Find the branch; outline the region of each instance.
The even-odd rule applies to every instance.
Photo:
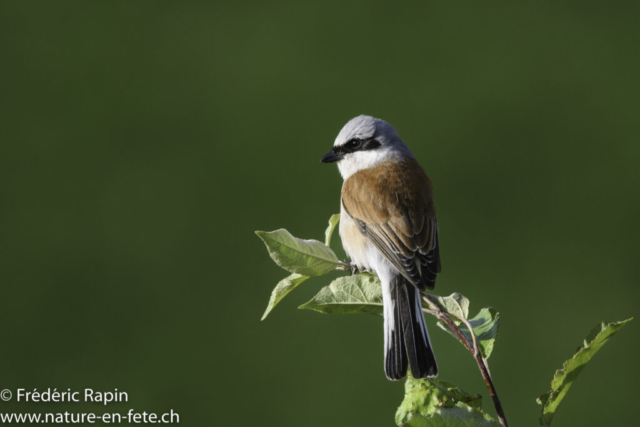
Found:
[[[490,394],[500,423],[503,427],[508,427],[508,425],[501,402],[497,394],[488,366],[488,362],[483,358],[478,346],[476,336],[474,331],[467,319],[457,315],[443,311],[439,305],[431,299],[429,295],[422,293],[423,298],[432,309],[422,309],[426,312],[435,316],[449,326],[460,339],[465,346],[472,354],[477,363]],[[448,316],[455,317],[466,325],[472,337],[471,343],[458,327]]]

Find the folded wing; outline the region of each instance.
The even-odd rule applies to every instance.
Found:
[[[434,289],[436,277],[441,270],[438,242],[438,230],[433,199],[431,182],[416,160],[412,159],[399,162],[386,162],[373,168],[363,170],[354,174],[345,181],[342,194],[342,202],[345,210],[357,223],[361,232],[366,236],[387,260],[412,284],[421,290]]]

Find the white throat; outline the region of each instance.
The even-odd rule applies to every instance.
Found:
[[[400,145],[393,145],[379,148],[374,150],[358,151],[352,153],[346,154],[344,158],[337,163],[339,171],[345,181],[352,175],[360,171],[374,167],[383,162],[394,162],[409,159],[414,157],[410,150],[404,144]]]

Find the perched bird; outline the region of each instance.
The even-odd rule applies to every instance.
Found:
[[[405,376],[409,364],[413,378],[437,377],[438,370],[421,307],[421,291],[434,288],[436,277],[441,270],[438,242],[438,232],[431,182],[413,154],[400,138],[393,126],[380,119],[362,115],[351,119],[339,132],[332,149],[321,159],[323,163],[336,162],[343,179],[339,233],[345,250],[354,265],[361,269],[373,270],[378,276],[382,285],[384,321],[385,373],[390,380],[398,380]]]

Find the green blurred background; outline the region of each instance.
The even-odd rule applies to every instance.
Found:
[[[511,425],[537,425],[536,397],[547,390],[553,373],[600,320],[620,320],[638,314],[639,158],[640,7],[637,2],[452,4],[331,1],[313,3],[281,2],[3,2],[0,8],[0,248],[2,388],[125,390],[130,403],[111,406],[0,403],[0,411],[176,411],[187,426],[391,426],[404,384],[388,382],[383,374],[382,321],[372,316],[327,316],[296,309],[330,280],[312,279],[283,301],[266,321],[259,322],[273,286],[288,273],[275,266],[253,231],[286,228],[299,237],[322,239],[328,217],[339,210],[340,177],[335,167],[318,163],[345,122],[363,112],[393,123],[435,183],[443,267],[436,293],[460,292],[471,298],[472,312],[489,305],[500,310],[502,325],[491,368]],[[631,425],[640,383],[638,328],[633,322],[594,358],[564,402],[554,422],[559,426]],[[494,412],[472,357],[428,318],[442,379],[485,396],[485,408]]]

